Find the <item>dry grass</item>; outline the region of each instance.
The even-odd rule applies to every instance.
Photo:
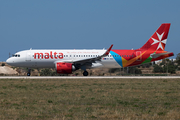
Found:
[[[165,80],[131,79],[88,79],[90,80],[84,79],[76,80],[72,79],[66,80],[68,79],[50,80],[49,79],[43,80],[19,80],[13,79],[11,80],[0,80],[0,119],[15,119],[19,120],[24,119],[50,119],[54,120],[63,119],[124,119],[128,120],[141,119],[162,119],[160,120],[172,119],[173,120],[180,119],[180,79]]]

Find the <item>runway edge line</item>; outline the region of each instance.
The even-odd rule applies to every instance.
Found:
[[[29,77],[25,76],[0,76],[0,79],[179,79],[180,77],[180,76],[84,76],[86,77],[82,76],[27,76]]]

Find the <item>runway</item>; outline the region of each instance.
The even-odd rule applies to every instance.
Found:
[[[180,77],[180,76],[0,76],[0,79],[179,79]]]

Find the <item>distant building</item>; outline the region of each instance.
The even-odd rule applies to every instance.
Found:
[[[162,60],[157,60],[159,61],[155,61],[155,64],[159,64],[158,65],[163,62],[162,61]],[[175,61],[177,59],[168,59],[171,61]]]

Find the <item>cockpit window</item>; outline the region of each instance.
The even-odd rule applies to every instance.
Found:
[[[20,55],[19,54],[16,54],[12,55],[12,57],[20,57]]]

